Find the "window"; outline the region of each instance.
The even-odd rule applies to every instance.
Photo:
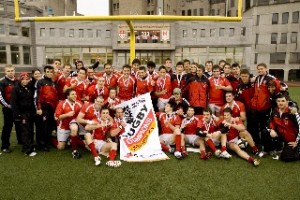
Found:
[[[241,27],[241,35],[244,36],[246,35],[246,27]]]
[[[185,16],[185,10],[182,10],[182,16]]]
[[[230,28],[229,31],[229,37],[233,37],[234,35],[235,29],[234,28]]]
[[[11,51],[11,63],[14,64],[20,64],[20,58],[19,47],[14,45],[12,45],[11,47],[10,45]]]
[[[106,30],[106,35],[105,33],[106,38],[110,38],[111,37],[111,33],[110,30]]]
[[[292,32],[291,34],[291,38],[289,39],[291,39],[291,43],[297,43],[297,32]]]
[[[284,52],[279,52],[275,53],[271,53],[270,56],[270,64],[284,64],[285,62],[286,53]]]
[[[219,36],[222,37],[224,37],[225,33],[225,29],[224,28],[220,28],[219,32]]]
[[[96,37],[99,38],[101,37],[101,30],[97,29],[96,32]]]
[[[255,53],[254,64],[258,64],[257,60],[258,56],[258,53]]]
[[[55,35],[55,29],[54,28],[50,28],[50,37],[54,37]]]
[[[289,13],[287,12],[283,13],[282,14],[282,24],[287,24],[289,19]]]
[[[25,37],[29,37],[29,33],[30,35],[29,31],[30,31],[29,27],[22,27],[22,36]]]
[[[65,29],[64,28],[60,28],[60,37],[65,37]]]
[[[79,29],[79,38],[83,38],[84,36],[84,30],[83,29]]]
[[[88,38],[93,38],[93,30],[92,29],[88,29],[87,31],[88,35]]]
[[[220,15],[220,9],[217,9],[217,15]]]
[[[212,9],[211,11],[211,15],[214,16],[215,16],[215,9]]]
[[[289,63],[292,64],[296,64],[300,63],[300,53],[298,52],[291,52],[290,54],[290,58]]]
[[[14,36],[18,35],[18,27],[14,26],[9,26],[9,35],[13,35]]]
[[[277,35],[279,34],[276,33],[272,33],[271,36],[271,44],[277,44]]]
[[[287,44],[287,33],[281,33],[281,37],[280,42],[282,44]]]
[[[192,29],[192,37],[195,38],[197,37],[197,29]]]
[[[215,35],[215,29],[210,29],[210,37],[214,37]]]
[[[2,64],[6,64],[7,63],[6,52],[6,46],[0,46],[0,63]]]
[[[206,37],[206,32],[205,34],[206,30],[205,29],[201,29],[201,37]]]
[[[199,14],[200,16],[204,16],[204,9],[202,8],[199,9]]]
[[[192,13],[191,9],[188,9],[187,14],[187,16],[191,16],[192,14]]]
[[[74,29],[69,29],[69,37],[73,38],[74,36]]]
[[[235,5],[235,0],[231,0],[231,7],[234,7]]]
[[[183,30],[182,33],[182,37],[184,37],[184,38],[188,36],[187,31],[188,30]]]
[[[255,44],[258,44],[259,40],[259,34],[256,34],[255,40]]]
[[[45,37],[46,35],[46,33],[45,28],[40,28],[40,35],[41,37]]]
[[[278,16],[279,18],[278,13],[273,13],[272,18],[272,24],[278,24]]]
[[[256,22],[257,27],[258,26],[260,21],[260,15],[257,15]]]
[[[31,64],[31,58],[30,47],[28,46],[23,46],[23,54],[24,64]]]
[[[292,23],[298,23],[299,21],[299,11],[295,11],[294,13],[293,11],[292,18]]]
[[[0,35],[5,35],[5,25],[4,24],[0,24]]]
[[[197,16],[198,12],[197,14],[197,9],[193,9],[193,15],[196,16]]]

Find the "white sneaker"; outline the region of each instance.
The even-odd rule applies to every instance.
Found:
[[[227,151],[223,151],[220,155],[221,158],[225,158],[228,159],[232,157]]]
[[[216,157],[220,157],[221,151],[222,150],[217,149],[214,153]]]
[[[121,161],[115,160],[109,160],[111,161],[107,161],[106,164],[107,166],[112,167],[117,167],[121,166]]]
[[[177,151],[176,152],[175,150],[174,155],[177,159],[183,159],[183,156],[181,152]]]
[[[33,157],[37,155],[37,152],[34,151],[32,152],[27,156]]]
[[[94,157],[95,165],[95,166],[99,166],[101,163],[101,157],[97,156],[98,157]]]

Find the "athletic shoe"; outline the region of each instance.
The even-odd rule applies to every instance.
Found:
[[[267,152],[263,151],[262,151],[258,153],[258,157],[263,158],[261,157],[265,157],[269,154]]]
[[[27,156],[33,157],[37,155],[38,154],[34,151],[33,151],[29,153],[25,153],[26,157]]]
[[[222,158],[230,159],[232,157],[227,151],[223,151],[220,155],[221,159]]]
[[[110,160],[106,162],[106,165],[110,167],[117,167],[121,166],[121,161],[115,160]]]
[[[181,152],[184,157],[187,157],[188,156],[188,152],[186,150],[182,150],[182,152]]]
[[[208,152],[204,154],[200,154],[200,159],[205,160],[206,160],[212,157],[212,154],[209,152]]]
[[[183,159],[184,157],[181,152],[177,151],[176,152],[175,150],[174,155],[177,159]]]
[[[216,157],[220,157],[221,151],[222,150],[217,149],[214,153],[214,154]]]
[[[5,153],[10,153],[13,152],[9,149],[3,149],[2,152]]]
[[[256,159],[254,159],[253,164],[255,166],[259,166],[260,164],[260,160]]]
[[[75,150],[73,150],[72,155],[73,158],[76,159],[80,159],[81,157],[81,155],[79,151]]]
[[[101,163],[101,159],[98,155],[97,157],[94,157],[95,165],[95,166],[99,166]]]

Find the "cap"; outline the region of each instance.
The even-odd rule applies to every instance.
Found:
[[[180,88],[176,88],[173,90],[173,94],[181,94],[181,89]]]
[[[30,79],[30,75],[26,72],[22,72],[19,77],[20,80],[26,79],[24,78]]]

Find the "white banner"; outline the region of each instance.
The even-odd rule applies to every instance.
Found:
[[[162,151],[159,139],[158,130],[156,119],[152,104],[150,93],[145,94],[122,103],[117,106],[122,107],[124,111],[125,119],[127,124],[125,128],[125,132],[121,135],[120,144],[120,159],[125,161],[132,162],[149,162],[169,159],[167,155]]]

